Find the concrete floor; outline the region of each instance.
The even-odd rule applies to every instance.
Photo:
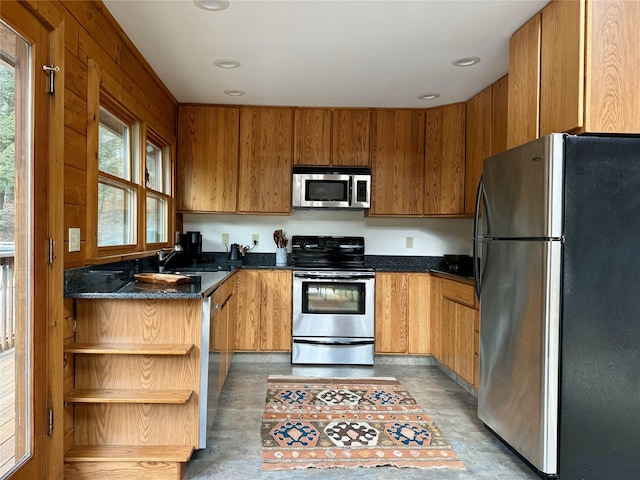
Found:
[[[209,435],[209,448],[195,452],[186,469],[185,480],[224,479],[255,479],[278,480],[317,479],[348,479],[433,480],[507,479],[514,480],[539,478],[532,470],[489,432],[477,418],[477,400],[434,365],[378,364],[374,367],[295,367],[284,361],[261,361],[259,356],[256,361],[234,360],[221,395],[216,417]],[[431,470],[389,467],[359,468],[307,469],[262,472],[261,467],[261,451],[260,428],[265,399],[267,378],[270,374],[316,376],[394,376],[403,384],[440,429],[466,467],[466,471]]]

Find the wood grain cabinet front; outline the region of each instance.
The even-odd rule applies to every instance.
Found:
[[[640,3],[623,0],[553,0],[511,36],[509,60],[509,115],[508,146],[513,147],[553,132],[586,133],[636,133],[640,131],[640,104],[634,100],[640,75],[637,59],[640,55],[640,44],[637,40],[637,26],[640,21]]]

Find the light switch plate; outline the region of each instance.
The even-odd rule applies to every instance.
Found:
[[[69,252],[75,252],[80,251],[80,228],[69,228],[68,235]]]

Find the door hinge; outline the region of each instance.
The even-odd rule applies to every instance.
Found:
[[[54,414],[53,409],[49,408],[47,414],[48,412],[48,421],[47,434],[48,436],[52,436],[53,432],[54,418]]]
[[[54,253],[54,247],[55,243],[53,238],[48,238],[48,264],[53,264],[55,258]]]
[[[49,65],[43,65],[43,70],[49,74],[49,84],[48,93],[52,95],[53,94],[55,93],[55,72],[57,72],[60,70],[59,66]]]

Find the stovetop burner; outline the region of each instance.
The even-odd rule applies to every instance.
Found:
[[[319,269],[364,269],[364,237],[342,236],[292,236],[292,265],[295,267]]]

